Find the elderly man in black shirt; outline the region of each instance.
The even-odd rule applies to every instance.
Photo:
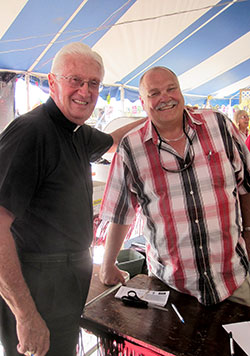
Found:
[[[47,102],[13,121],[0,136],[0,290],[2,297],[0,303],[0,337],[5,349],[6,356],[13,356],[21,354],[41,356],[75,356],[79,329],[79,321],[87,295],[92,271],[92,262],[88,251],[92,240],[92,182],[90,162],[95,160],[113,146],[117,145],[121,137],[141,121],[123,127],[109,135],[92,128],[84,124],[93,111],[99,94],[99,86],[104,74],[103,64],[100,56],[83,43],[71,43],[60,50],[52,63],[51,72],[48,76],[50,89],[50,97]]]

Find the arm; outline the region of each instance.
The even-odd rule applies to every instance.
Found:
[[[49,331],[45,323],[38,312],[29,290],[25,282],[22,274],[18,256],[16,250],[14,240],[11,233],[10,228],[15,217],[7,210],[4,207],[0,206],[0,294],[6,302],[15,316],[17,324],[17,333],[19,344],[17,347],[19,353],[24,353],[27,351],[35,351],[38,356],[45,356],[49,348]]]
[[[115,266],[116,260],[120,250],[129,228],[129,225],[122,225],[111,223],[109,229],[107,238],[105,246],[105,251],[104,255],[103,262],[100,269],[99,277],[102,283],[108,285],[114,285],[120,282],[124,285],[125,281],[122,272],[119,268]]]
[[[113,140],[113,144],[109,150],[107,151],[109,152],[113,152],[116,150],[117,146],[124,135],[137,126],[143,123],[147,120],[147,118],[143,118],[143,119],[136,120],[136,121],[121,127],[109,134],[112,136]]]
[[[245,141],[247,148],[248,146],[248,148],[250,152],[250,135],[249,135],[246,140],[246,143]]]
[[[250,227],[250,193],[246,193],[248,194],[240,195],[240,199],[241,211],[243,223],[243,228],[246,227]],[[250,259],[250,231],[243,231],[243,237],[246,243],[249,261]]]

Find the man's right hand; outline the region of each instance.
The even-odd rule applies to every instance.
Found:
[[[102,264],[100,270],[99,274],[99,278],[102,283],[106,285],[115,285],[119,283],[125,284],[125,280],[124,275],[125,275],[124,271],[121,271],[117,266],[113,265],[105,266],[107,265]]]
[[[0,205],[0,294],[6,302],[15,316],[17,325],[16,328],[19,343],[17,347],[18,352],[24,354],[28,351],[32,351],[37,356],[45,356],[49,348],[49,341],[50,334],[45,322],[41,317],[37,310],[27,285],[23,277],[19,259],[17,253],[15,243],[11,231],[11,227],[16,217],[8,210],[4,207]]]
[[[28,351],[37,356],[45,356],[49,350],[50,342],[50,333],[48,329],[44,320],[43,320],[38,312],[35,312],[25,320],[17,320],[17,334],[19,342],[17,346],[17,351],[21,354],[26,354]]]

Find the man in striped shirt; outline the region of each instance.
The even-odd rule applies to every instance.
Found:
[[[113,160],[100,214],[101,218],[111,222],[106,243],[104,258],[100,273],[100,280],[106,284],[124,283],[122,272],[115,266],[116,259],[130,225],[136,213],[140,213],[144,223],[144,233],[147,243],[147,259],[149,274],[157,277],[174,289],[194,296],[205,305],[213,305],[227,298],[250,306],[249,258],[250,254],[250,154],[237,129],[227,117],[220,113],[212,110],[194,110],[186,108],[177,77],[172,71],[164,67],[154,67],[145,73],[140,80],[140,94],[143,107],[149,118],[142,127],[126,136],[119,146]]]

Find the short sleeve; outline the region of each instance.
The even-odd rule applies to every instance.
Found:
[[[81,134],[85,136],[84,137],[83,143],[84,141],[86,146],[86,150],[88,153],[89,161],[94,162],[102,156],[113,144],[113,140],[112,136],[108,134],[86,125],[84,125]]]
[[[17,118],[4,130],[0,137],[0,204],[13,213],[17,217],[22,216],[32,197],[36,187],[39,183],[39,172],[41,169],[37,159],[41,159],[41,153],[39,147],[39,143],[38,134],[34,128],[34,126],[25,120]]]
[[[231,136],[233,145],[234,151],[232,155],[229,154],[229,157],[233,166],[235,167],[236,180],[238,184],[238,190],[239,194],[245,194],[250,192],[250,153],[246,146],[246,145],[238,129],[231,121],[232,120],[227,119],[226,123]]]

